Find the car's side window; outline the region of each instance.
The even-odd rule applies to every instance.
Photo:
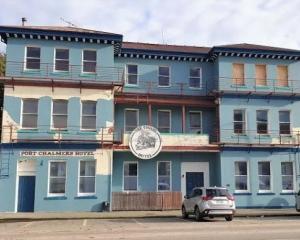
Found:
[[[201,196],[202,194],[202,189],[196,189],[195,192],[195,198],[197,196]]]

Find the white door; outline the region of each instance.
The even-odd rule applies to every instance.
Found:
[[[209,163],[207,162],[182,162],[181,167],[181,190],[183,198],[187,193],[187,184],[189,189],[190,188],[191,188],[187,181],[187,176],[191,176],[194,178],[190,178],[195,180],[197,180],[197,176],[201,178],[202,175],[202,179],[200,184],[204,187],[208,187],[210,186],[209,181]]]

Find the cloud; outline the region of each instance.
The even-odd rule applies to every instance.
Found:
[[[1,3],[0,25],[19,25],[21,17],[26,16],[29,25],[66,25],[60,20],[60,16],[80,27],[124,34],[124,40],[135,41],[205,46],[244,42],[277,46],[289,48],[300,48],[300,31],[297,31],[300,20],[298,12],[300,8],[300,1],[296,0],[239,0],[143,0],[59,0],[46,1],[36,0],[12,0]]]

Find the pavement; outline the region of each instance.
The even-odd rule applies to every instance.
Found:
[[[147,218],[164,218],[181,217],[181,210],[173,210],[171,211],[125,211],[103,212],[45,212],[23,213],[0,213],[0,222],[28,221],[55,220],[90,219],[114,219]],[[297,212],[293,207],[288,209],[237,209],[235,217],[286,217],[300,216],[300,212]]]

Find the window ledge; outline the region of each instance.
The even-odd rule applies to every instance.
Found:
[[[38,129],[27,129],[23,128],[25,129],[20,129],[16,132],[21,133],[25,133],[38,132]]]
[[[77,200],[82,199],[98,199],[98,197],[94,195],[85,195],[87,196],[81,195],[83,196],[77,196],[73,198]]]
[[[275,195],[275,193],[271,192],[258,192],[257,195]]]
[[[138,88],[140,87],[136,84],[125,84],[125,87],[130,88]]]
[[[45,197],[44,200],[67,200],[67,197],[65,196],[47,196],[49,197]]]
[[[275,89],[284,90],[291,90],[293,89],[289,86],[276,86]]]
[[[252,193],[250,192],[234,192],[233,195],[252,195]]]
[[[232,83],[231,88],[242,88],[244,89],[249,88],[245,85],[237,85],[233,84]]]
[[[272,137],[268,134],[258,134],[253,138],[257,139],[264,138],[268,138]]]
[[[39,69],[35,69],[37,70],[31,69],[26,69],[21,72],[24,74],[30,74],[35,73],[39,73],[42,71]]]
[[[270,89],[270,87],[268,86],[262,86],[264,85],[257,86],[256,84],[255,89]]]
[[[246,137],[250,137],[246,134],[232,134],[231,137],[233,138]]]
[[[93,130],[82,130],[81,128],[80,133],[82,135],[94,135],[98,132],[96,130],[92,131]]]
[[[280,195],[293,195],[297,194],[293,191],[289,192],[281,192]]]

